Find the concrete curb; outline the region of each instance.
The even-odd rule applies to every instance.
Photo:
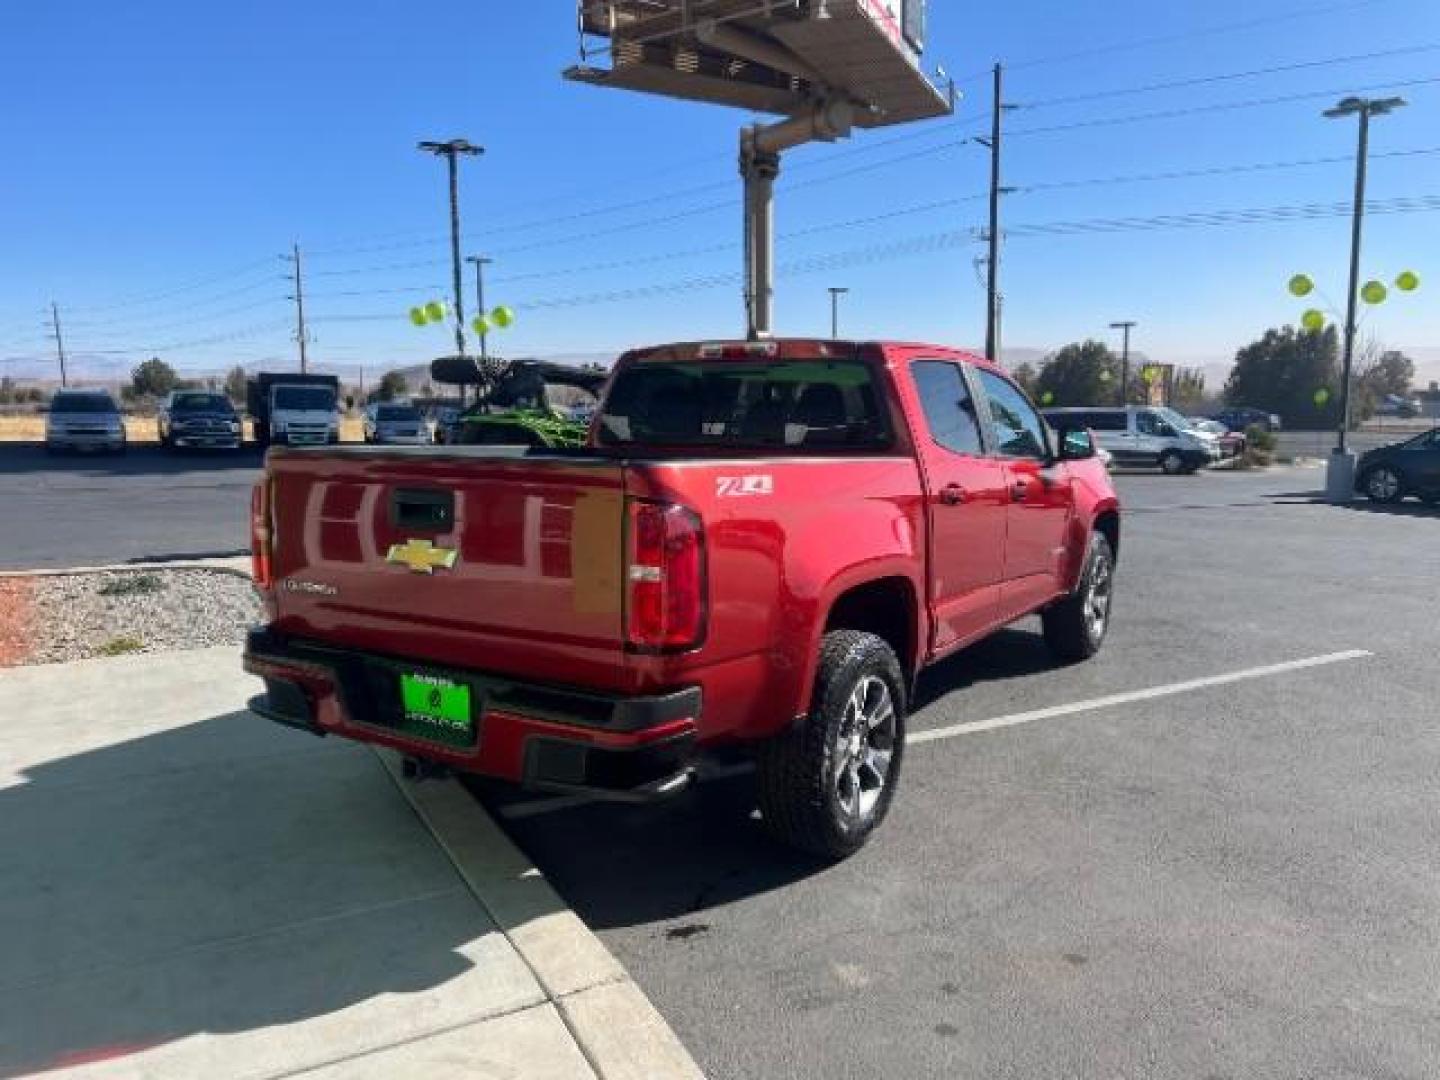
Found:
[[[703,1080],[702,1072],[663,1018],[605,946],[580,920],[484,810],[454,780],[413,783],[403,779],[399,756],[389,751],[376,751],[396,786],[451,861],[463,881],[534,974],[600,1080]]]
[[[75,567],[16,570],[0,570],[0,579],[65,576],[72,575],[122,572],[142,573],[181,570],[202,570],[239,576],[247,580],[251,578],[249,556],[238,556],[152,562],[141,562]]]

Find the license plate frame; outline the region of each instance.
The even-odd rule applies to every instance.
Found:
[[[397,674],[398,715],[396,729],[405,736],[452,749],[473,749],[478,743],[479,731],[480,703],[472,685],[466,681],[431,671],[401,669]]]

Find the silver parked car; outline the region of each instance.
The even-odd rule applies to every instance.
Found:
[[[364,438],[367,443],[402,445],[429,445],[432,441],[432,430],[418,409],[413,405],[401,403],[376,403],[367,408],[364,421]]]
[[[55,394],[48,407],[45,443],[47,451],[53,453],[67,450],[124,453],[126,449],[126,432],[121,412],[109,392],[95,389],[62,389]]]

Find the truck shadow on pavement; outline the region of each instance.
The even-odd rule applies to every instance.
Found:
[[[116,476],[175,475],[197,472],[217,472],[239,469],[258,469],[263,462],[264,450],[248,445],[238,451],[196,451],[168,452],[155,445],[131,446],[125,454],[82,452],[48,453],[41,443],[0,442],[0,475],[45,473]]]
[[[785,886],[828,869],[831,864],[784,847],[771,839],[752,810],[755,803],[754,772],[741,766],[723,770],[718,778],[706,778],[670,801],[644,805],[556,799],[542,794],[523,793],[474,779],[464,781],[587,924],[598,930],[680,921],[664,930],[668,937],[696,932],[706,910]],[[1056,667],[1056,662],[1038,633],[1008,628],[925,671],[913,707],[918,711],[976,683],[1019,678]]]
[[[368,750],[322,740],[278,741],[271,726],[245,712],[238,712],[0,775],[0,1077],[113,1059],[205,1034],[257,1033],[236,1043],[232,1066],[213,1047],[209,1075],[260,1069],[279,1044],[320,1059],[354,1048],[326,1043],[348,1019],[345,1043],[379,1037],[398,1014],[439,1012],[452,980],[483,967],[494,929]],[[283,1028],[388,995],[436,991],[407,1004],[373,1005],[304,1034]],[[162,1059],[146,1067],[183,1076]]]

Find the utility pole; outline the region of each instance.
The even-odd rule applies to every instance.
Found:
[[[996,63],[993,72],[993,98],[991,134],[989,140],[979,139],[991,151],[991,173],[989,204],[986,336],[986,358],[993,363],[998,361],[999,300],[1000,200],[1002,193],[1001,178],[1002,116],[1006,107],[1003,102],[1003,69],[1001,63]]]
[[[850,291],[848,287],[832,287],[828,289],[831,299],[831,340],[839,340],[839,301],[841,296],[846,295]]]
[[[61,322],[58,310],[58,305],[52,300],[52,328],[57,350],[57,355],[60,372],[62,388],[68,386],[66,359],[63,340]]]
[[[475,269],[477,313],[481,318],[485,317],[484,283],[483,279],[484,267],[494,262],[492,258],[476,255],[466,256],[466,261],[472,264]],[[487,333],[483,331],[479,334],[480,346],[480,351],[482,362],[488,359]]]
[[[1129,360],[1131,330],[1138,324],[1132,320],[1111,323],[1110,328],[1123,330],[1122,363],[1120,394],[1120,404],[1123,406],[1128,404]]]
[[[293,264],[293,280],[294,294],[290,298],[296,303],[297,317],[297,328],[296,335],[299,351],[300,372],[304,374],[308,371],[307,334],[304,307],[303,284],[303,268],[301,252],[298,243],[294,243],[291,256],[280,256]]]
[[[423,141],[418,144],[418,149],[446,159],[448,168],[450,212],[453,298],[456,321],[456,335],[457,356],[466,356],[466,346],[464,333],[464,310],[462,292],[462,268],[460,250],[460,233],[458,160],[460,156],[478,156],[484,153],[483,147],[476,146],[463,139],[453,139],[445,142]]]

